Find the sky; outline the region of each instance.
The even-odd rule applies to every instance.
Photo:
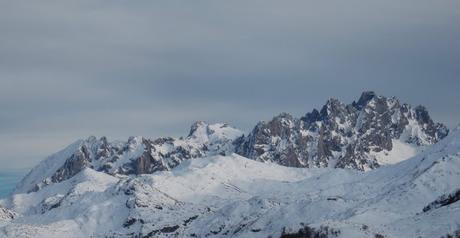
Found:
[[[327,99],[333,97],[349,103],[357,99],[363,90],[373,90],[382,95],[395,96],[412,105],[425,105],[435,121],[442,122],[452,128],[460,123],[460,0],[388,0],[384,1],[364,0],[299,1],[247,0],[146,1],[104,0],[74,0],[14,1],[0,0],[0,169],[17,168],[30,168],[50,154],[79,139],[92,135],[125,140],[132,135],[151,137],[187,135],[193,121],[226,122],[247,132],[260,120],[267,120],[281,112],[288,112],[298,117],[323,105]]]

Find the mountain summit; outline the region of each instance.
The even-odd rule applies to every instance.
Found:
[[[92,136],[85,140],[79,140],[63,150],[52,155],[43,161],[26,176],[17,187],[16,192],[35,192],[52,183],[58,183],[68,179],[86,168],[89,168],[112,175],[150,174],[155,172],[169,170],[175,167],[185,160],[213,155],[231,153],[235,150],[233,142],[244,134],[240,131],[222,123],[210,124],[203,122],[197,122],[192,125],[189,135],[185,138],[177,138],[165,137],[152,140],[142,137],[130,137],[127,142],[108,142],[105,137],[98,139]]]
[[[448,134],[448,129],[442,124],[433,122],[424,106],[418,106],[413,109],[410,105],[401,103],[398,99],[379,96],[372,92],[363,92],[359,100],[349,104],[345,104],[336,99],[329,99],[319,111],[315,109],[299,119],[285,113],[280,114],[268,122],[260,122],[237,148],[237,153],[246,157],[262,161],[268,161],[291,167],[326,167],[349,168],[361,170],[367,170],[376,168],[383,164],[397,162],[412,156],[419,148],[436,143]],[[398,155],[398,161],[394,161],[394,154]]]

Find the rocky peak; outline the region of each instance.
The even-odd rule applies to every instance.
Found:
[[[270,133],[276,136],[279,136],[283,138],[290,134],[291,130],[291,129],[295,127],[296,121],[293,117],[293,116],[287,113],[281,113],[281,114],[275,117],[270,121],[268,123],[264,123],[260,126],[262,127]]]
[[[330,118],[336,116],[337,114],[345,109],[345,104],[344,104],[337,99],[333,98],[327,100],[326,104],[323,106],[320,112],[321,117],[322,119],[326,118]]]
[[[209,124],[203,121],[199,121],[194,123],[191,127],[190,132],[188,136],[185,140],[191,142],[205,144],[228,143],[226,142],[232,141],[239,137],[243,134],[241,131],[234,128],[225,123],[221,123]]]
[[[188,137],[176,139],[169,137],[158,138],[153,140],[142,137],[129,137],[126,142],[109,142],[106,137],[97,138],[92,136],[85,140],[82,140],[65,149],[66,152],[52,157],[53,161],[59,159],[59,161],[49,162],[45,160],[44,163],[53,163],[54,167],[41,166],[36,169],[45,170],[41,176],[39,171],[32,171],[30,177],[24,180],[29,182],[24,184],[24,188],[20,188],[16,191],[26,191],[31,192],[36,191],[52,183],[57,183],[69,179],[86,168],[90,168],[110,174],[125,174],[123,175],[152,173],[158,171],[168,170],[176,166],[185,160],[209,155],[233,153],[234,149],[234,141],[243,134],[240,130],[235,129],[224,123],[210,124],[203,122],[197,122],[192,125]]]
[[[209,126],[206,122],[202,121],[198,121],[194,123],[193,123],[190,130],[188,137],[197,137],[204,134],[209,134],[208,131]]]
[[[308,113],[303,117],[300,119],[306,123],[312,123],[320,120],[321,118],[320,112],[317,109],[313,109],[312,112]]]
[[[393,143],[404,143],[408,146],[420,147],[435,143],[446,136],[448,132],[447,128],[443,125],[432,121],[424,107],[413,108],[409,105],[400,103],[396,98],[389,98],[377,95],[370,90],[362,93],[358,100],[348,105],[341,102],[337,99],[329,99],[319,112],[315,109],[299,119],[284,115],[275,117],[267,123],[259,123],[256,127],[240,144],[237,149],[238,154],[261,161],[270,161],[289,166],[306,167],[330,167],[351,168],[366,170],[380,166],[381,157],[387,155],[393,148]],[[292,123],[280,123],[287,120]]]
[[[420,105],[415,108],[415,117],[418,122],[424,124],[432,124],[433,122],[427,110],[424,106],[423,106]]]
[[[364,91],[361,95],[357,102],[353,102],[352,105],[359,110],[360,110],[365,106],[369,103],[368,102],[372,100],[373,98],[377,96],[375,92],[371,91]]]
[[[352,114],[355,109],[349,107],[337,99],[329,99],[326,103],[322,108],[320,112],[320,116],[321,117],[316,120],[322,122],[325,126],[337,128],[339,125],[345,123],[345,121],[350,119],[348,117]]]

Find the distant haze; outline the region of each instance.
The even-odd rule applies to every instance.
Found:
[[[266,120],[283,111],[298,116],[322,106],[328,98],[335,97],[348,104],[357,99],[363,90],[373,90],[382,95],[398,97],[402,101],[415,105],[422,104],[426,106],[434,119],[451,127],[460,123],[460,0],[376,1],[340,0],[324,1],[238,1],[171,1],[69,0],[21,1],[0,1],[0,169],[31,167],[43,158],[80,138],[86,138],[90,135],[107,136],[109,140],[126,138],[132,134],[150,137],[187,135],[191,122],[199,120],[214,122],[227,122],[248,132],[260,120]]]

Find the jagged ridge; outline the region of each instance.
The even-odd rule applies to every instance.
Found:
[[[211,125],[201,122],[197,122],[192,125],[189,135],[185,138],[176,139],[169,137],[160,138],[153,140],[142,137],[130,137],[127,142],[115,142],[109,143],[105,137],[98,139],[92,136],[85,140],[78,141],[72,145],[45,160],[30,172],[19,185],[15,192],[34,192],[52,183],[57,183],[68,179],[86,168],[90,168],[113,175],[147,174],[170,169],[179,165],[182,161],[194,158],[220,154],[231,153],[234,149],[233,141],[237,138],[242,136],[242,132],[225,124],[219,123]]]
[[[396,141],[416,147],[434,144],[448,135],[448,129],[442,124],[433,122],[424,106],[413,108],[407,104],[402,104],[395,98],[387,98],[383,96],[378,96],[373,92],[364,92],[357,102],[346,105],[336,99],[329,99],[319,112],[315,109],[299,119],[295,118],[287,113],[283,113],[268,122],[260,122],[247,137],[242,138],[237,148],[237,153],[246,157],[262,161],[268,161],[291,167],[324,167],[351,168],[361,170],[366,170],[379,167],[381,163],[377,155],[391,151]]]

